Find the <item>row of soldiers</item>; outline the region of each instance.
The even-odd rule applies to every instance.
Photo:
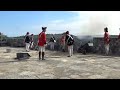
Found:
[[[51,37],[49,42],[47,44],[46,38],[46,34],[45,34],[47,27],[42,27],[42,31],[38,36],[38,40],[37,44],[39,48],[38,47],[39,55],[39,60],[42,60],[40,59],[45,60],[44,55],[45,57],[45,46],[49,43],[51,47],[52,50],[54,50],[54,45],[56,42],[55,38],[52,34],[52,37]],[[65,31],[67,32],[63,33],[61,40],[62,50],[65,51],[65,43],[67,45],[69,53],[68,57],[71,57],[73,55],[73,51],[74,37],[73,39],[72,35],[69,34],[69,31]],[[30,37],[29,35],[29,32],[26,33],[28,34],[26,34],[24,42],[26,43],[26,51],[28,51],[30,50],[28,49],[33,47],[33,33]]]
[[[52,34],[52,37],[51,37],[49,42],[47,43],[46,38],[46,34],[45,34],[47,27],[42,27],[42,31],[38,36],[38,43],[37,43],[39,47],[38,52],[39,50],[39,60],[45,60],[44,55],[45,57],[45,46],[49,43],[50,43],[52,51],[53,49],[54,51],[54,45],[56,41],[54,36]],[[65,31],[67,32],[63,33],[61,40],[62,50],[65,51],[65,46],[66,44],[68,48],[69,56],[67,57],[71,57],[73,55],[73,51],[74,37],[73,39],[72,35],[69,34],[69,31]],[[104,27],[104,33],[105,31],[104,36],[104,40],[105,50],[105,54],[108,55],[109,54],[109,50],[110,38],[108,31],[108,30],[107,26],[105,29]],[[25,40],[24,40],[26,44],[26,51],[28,51],[30,50],[28,49],[33,47],[33,35],[32,33],[30,37],[29,34],[29,33],[28,31],[25,37]],[[120,36],[120,34],[119,36],[118,39]]]

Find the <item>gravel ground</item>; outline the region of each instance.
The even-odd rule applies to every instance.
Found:
[[[31,55],[30,59],[20,61],[13,58],[16,58],[16,52],[25,52],[24,48],[16,48],[4,47],[0,47],[0,79],[120,79],[120,57],[107,56],[95,55],[96,54],[83,55],[78,53],[74,54],[75,55],[71,57],[67,57],[67,53],[52,51],[46,51],[46,60],[38,60],[38,52],[36,51],[30,51],[29,54]],[[6,53],[6,49],[11,49],[11,51],[10,53]]]

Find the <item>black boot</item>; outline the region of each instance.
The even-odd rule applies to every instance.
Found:
[[[41,52],[39,52],[39,60],[41,60]]]
[[[45,60],[44,56],[45,54],[46,53],[42,52],[42,60]]]

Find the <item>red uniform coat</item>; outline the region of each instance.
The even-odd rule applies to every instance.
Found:
[[[105,32],[104,37],[104,42],[105,44],[109,44],[110,40],[108,32]]]
[[[61,44],[65,44],[65,36],[62,36],[60,40]]]
[[[38,46],[44,46],[46,43],[46,36],[45,32],[41,32],[39,35],[38,40]]]

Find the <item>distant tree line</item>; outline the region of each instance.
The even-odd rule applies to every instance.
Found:
[[[4,34],[0,32],[0,41],[6,41],[6,39],[8,39],[7,35],[4,35]]]

